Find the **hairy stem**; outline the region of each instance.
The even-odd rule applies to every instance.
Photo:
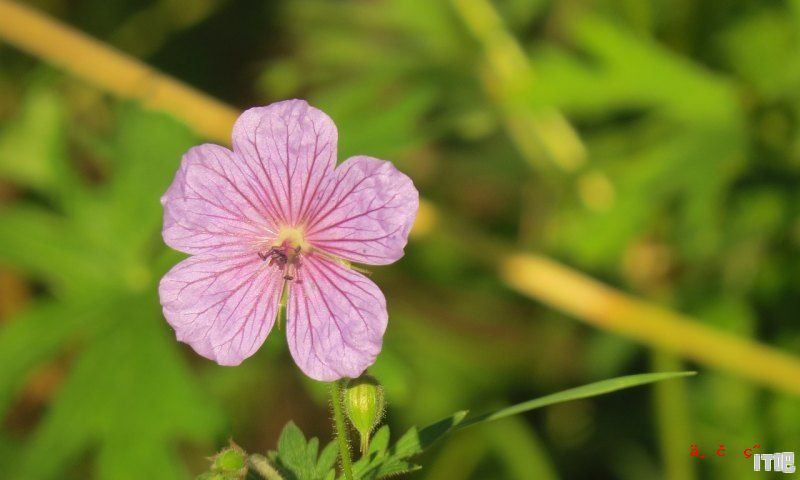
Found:
[[[248,463],[251,469],[257,473],[266,480],[285,480],[280,474],[269,462],[265,456],[253,454],[248,459]]]
[[[365,456],[367,453],[369,449],[370,435],[369,433],[362,433],[360,436],[360,450],[361,456]]]
[[[336,381],[331,384],[331,402],[334,418],[335,435],[339,450],[339,455],[343,473],[346,480],[354,480],[347,436],[347,430],[342,409],[341,399],[342,399],[341,381]]]

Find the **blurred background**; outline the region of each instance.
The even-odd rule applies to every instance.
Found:
[[[239,109],[287,98],[303,97],[332,116],[339,128],[339,159],[362,153],[391,160],[412,177],[425,200],[403,260],[372,272],[389,301],[390,321],[383,351],[371,372],[385,384],[389,406],[387,420],[395,434],[465,408],[479,412],[604,378],[647,371],[698,369],[700,376],[554,407],[460,432],[422,456],[418,479],[717,479],[760,478],[742,452],[758,442],[769,452],[800,451],[800,377],[785,375],[786,388],[759,381],[753,370],[772,370],[768,356],[739,355],[727,334],[788,353],[787,364],[800,362],[800,11],[799,0],[283,0],[40,0],[26,4]],[[252,453],[274,448],[280,428],[291,418],[308,434],[330,439],[325,385],[305,379],[288,354],[283,331],[275,330],[259,352],[238,368],[220,367],[179,344],[161,315],[156,289],[159,277],[182,258],[162,244],[159,200],[187,148],[208,138],[195,124],[213,113],[168,114],[147,99],[149,85],[116,95],[10,45],[0,38],[0,479],[187,479],[206,469],[208,456],[232,438]],[[564,296],[562,306],[523,292],[500,269],[508,255],[522,251],[542,255],[647,302],[686,315],[688,321],[710,327],[703,340],[718,347],[720,364],[663,345],[686,333],[668,328],[650,336],[646,311],[619,319],[632,336],[591,320],[593,302],[567,280],[548,287],[547,274],[531,280]],[[78,60],[120,81],[125,74],[100,59]],[[690,457],[690,444],[698,444],[706,459]],[[17,20],[6,14],[0,32]],[[724,443],[727,457],[713,455]]]

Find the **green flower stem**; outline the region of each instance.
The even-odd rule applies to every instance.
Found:
[[[341,464],[344,476],[346,480],[354,480],[347,436],[347,432],[341,402],[342,396],[341,381],[331,383],[331,401],[334,417],[335,435],[338,445]]]
[[[360,450],[361,456],[365,456],[367,454],[369,447],[370,437],[370,433],[368,432],[366,433],[360,433]]]
[[[280,474],[269,462],[265,456],[254,454],[249,457],[248,462],[252,470],[256,472],[265,480],[285,480]]]

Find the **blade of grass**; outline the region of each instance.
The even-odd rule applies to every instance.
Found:
[[[692,376],[697,372],[661,372],[659,373],[637,374],[596,382],[545,396],[518,404],[496,411],[467,419],[455,426],[454,430],[459,430],[473,425],[497,420],[547,406],[568,401],[596,396],[624,389],[670,379]]]
[[[620,390],[666,380],[692,376],[697,372],[685,371],[687,372],[665,372],[631,375],[600,381],[537,398],[495,411],[465,419],[468,411],[461,411],[440,420],[419,430],[414,426],[396,442],[390,451],[391,455],[399,458],[406,459],[422,452],[434,443],[453,432],[470,426],[502,419],[554,404],[596,396]]]

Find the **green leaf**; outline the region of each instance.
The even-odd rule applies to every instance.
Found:
[[[97,448],[95,479],[103,480],[169,480],[186,477],[176,446],[179,440],[203,440],[219,428],[220,414],[191,377],[171,338],[164,334],[165,327],[158,313],[158,305],[151,300],[131,298],[124,302],[115,302],[117,320],[97,334],[97,338],[80,354],[46,416],[37,428],[10,477],[34,480],[57,478],[62,471],[91,449]]]
[[[372,437],[369,448],[368,454],[374,453],[380,455],[384,455],[389,445],[390,435],[390,430],[388,425],[384,425],[376,431]]]
[[[52,358],[65,348],[81,329],[92,322],[99,322],[104,312],[109,311],[98,302],[85,302],[68,304],[51,302],[41,302],[5,321],[0,329],[0,352],[3,352],[3,360],[0,364],[0,417],[4,413],[31,370]]]
[[[514,417],[502,422],[494,423],[481,429],[482,436],[487,440],[497,458],[501,460],[508,478],[522,479],[533,478],[540,480],[557,479],[556,469],[547,455],[547,449],[537,435],[535,429],[530,427],[524,418]]]
[[[110,210],[107,214],[116,221],[113,226],[117,239],[136,253],[151,239],[161,226],[163,211],[159,200],[169,185],[180,164],[182,155],[198,141],[187,127],[166,114],[143,110],[127,104],[120,112],[115,141],[113,147],[119,157],[114,159],[116,166],[110,185]]]
[[[422,468],[421,466],[408,462],[396,459],[391,459],[386,462],[377,470],[375,478],[383,478],[412,473]]]
[[[456,427],[460,429],[478,424],[497,420],[554,404],[601,395],[624,389],[665,380],[696,375],[696,372],[663,372],[657,373],[641,374],[626,376],[605,380],[574,388],[522,403],[493,412],[484,414],[468,419]]]
[[[307,462],[307,442],[302,432],[291,420],[284,428],[279,438],[278,445],[278,455],[280,465],[288,470],[297,474],[301,478],[306,478],[313,465]]]
[[[357,462],[358,478],[371,480],[410,472],[421,468],[409,462],[410,458],[421,453],[431,445],[451,432],[475,425],[505,418],[546,406],[569,401],[596,396],[624,389],[665,380],[695,375],[695,372],[667,372],[632,375],[596,382],[525,402],[493,412],[466,419],[467,411],[460,411],[419,430],[414,426],[405,434],[383,455],[380,450],[385,445],[381,439],[382,445]]]
[[[361,479],[375,479],[414,471],[420,468],[406,460],[411,457],[420,453],[438,439],[445,435],[461,422],[466,415],[468,411],[461,411],[443,419],[421,430],[413,427],[398,440],[395,445],[388,449],[389,437],[389,426],[383,426],[375,433],[368,453],[354,464],[353,469],[356,476]]]
[[[89,284],[107,284],[109,279],[105,266],[97,261],[98,252],[90,250],[76,235],[69,220],[58,216],[41,208],[28,205],[18,205],[0,210],[0,223],[3,227],[0,231],[0,259],[4,263],[22,270],[36,279],[43,280],[58,290],[73,291]]]
[[[746,116],[734,81],[677,55],[674,51],[598,15],[576,15],[568,29],[573,40],[583,53],[579,56],[570,51],[549,50],[534,60],[540,75],[529,93],[534,105],[556,106],[575,117],[595,121],[626,112],[636,112],[635,119],[625,124],[625,128],[594,130],[586,138],[595,171],[585,175],[581,206],[572,212],[566,210],[564,226],[553,239],[553,247],[567,252],[584,266],[616,266],[632,243],[648,235],[654,224],[663,225],[675,222],[682,254],[694,261],[700,262],[718,255],[722,243],[721,225],[728,195],[745,163]],[[679,205],[671,209],[669,221],[662,218],[665,205]],[[600,189],[590,188],[592,177],[600,182]],[[591,190],[609,193],[586,195]]]
[[[32,198],[48,206],[19,201],[0,210],[0,263],[19,269],[46,287],[40,299],[27,310],[0,326],[0,411],[7,408],[34,368],[68,351],[70,369],[43,417],[15,452],[14,470],[3,473],[10,478],[45,479],[60,478],[77,464],[94,471],[81,475],[99,479],[137,479],[172,480],[188,477],[176,448],[183,441],[209,441],[222,422],[218,411],[189,371],[157,302],[156,275],[165,268],[153,261],[161,257],[153,247],[162,248],[158,236],[161,219],[159,198],[190,139],[185,128],[165,116],[139,111],[133,106],[121,114],[117,138],[111,142],[113,185],[106,183],[90,188],[76,180],[77,172],[65,158],[64,132],[68,130],[62,115],[59,97],[33,90],[31,106],[25,106],[21,119],[9,125],[0,136],[0,175],[38,194]]]
[[[419,430],[414,426],[402,437],[397,442],[393,447],[391,453],[394,456],[408,457],[420,453],[440,438],[444,436],[459,425],[467,415],[468,411],[464,410],[442,419]]]
[[[319,456],[316,467],[316,472],[317,478],[324,478],[329,474],[334,471],[334,466],[335,468],[338,453],[338,449],[335,442],[330,442],[322,451]]]
[[[387,452],[390,438],[390,431],[388,426],[384,425],[377,430],[373,436],[370,443],[369,449],[366,454],[353,464],[353,472],[359,478],[364,478],[370,472],[374,472],[381,464]]]
[[[721,34],[721,43],[725,51],[728,62],[743,79],[772,101],[778,99],[783,95],[794,95],[800,80],[800,39],[797,34],[797,27],[790,15],[782,8],[766,8],[744,18],[730,26]]]
[[[68,195],[70,190],[76,185],[75,174],[71,171],[67,157],[65,130],[66,121],[63,101],[47,80],[37,79],[34,86],[27,91],[17,118],[10,122],[0,133],[0,176],[22,186],[34,189],[52,196]]]
[[[335,476],[334,468],[338,451],[334,442],[329,443],[318,456],[319,446],[319,441],[315,436],[307,441],[302,432],[293,422],[289,422],[284,428],[278,440],[277,451],[268,452],[268,458],[278,469],[286,480],[324,480],[330,477],[331,473]]]

